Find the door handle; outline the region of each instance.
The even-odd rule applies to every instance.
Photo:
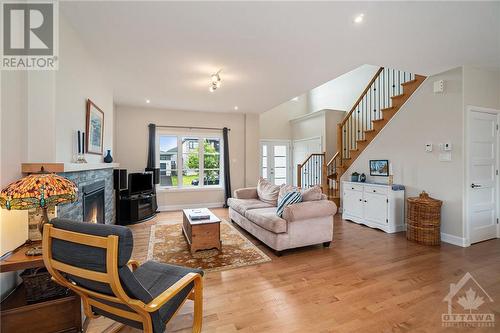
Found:
[[[481,187],[481,185],[472,183],[471,186],[471,188],[477,188]]]

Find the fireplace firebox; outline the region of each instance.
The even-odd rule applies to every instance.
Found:
[[[105,223],[105,180],[101,180],[90,184],[83,186],[82,190],[83,194],[83,222],[99,223]]]

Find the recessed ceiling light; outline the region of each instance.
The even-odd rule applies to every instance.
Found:
[[[238,106],[234,106],[234,110],[238,110],[239,109]]]
[[[362,22],[364,18],[364,14],[362,13],[358,15],[354,18],[354,23],[357,23],[358,24]]]
[[[299,97],[295,97],[290,100],[295,102],[299,100]]]
[[[148,104],[150,104],[151,101],[148,99],[147,98],[145,102]]]

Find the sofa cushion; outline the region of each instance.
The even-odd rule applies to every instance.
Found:
[[[289,192],[285,194],[282,198],[279,199],[277,209],[277,216],[282,217],[283,212],[285,208],[286,207],[293,204],[298,203],[302,201],[302,196],[300,192],[298,191],[292,191],[294,192]]]
[[[279,194],[280,186],[272,184],[272,183],[262,178],[260,178],[257,185],[257,193],[260,200],[267,203],[272,205],[275,206],[277,205],[278,196]]]
[[[278,198],[278,203],[283,197],[283,196],[290,192],[300,191],[300,188],[295,186],[285,184],[280,187]]]
[[[230,207],[239,213],[244,216],[246,211],[250,209],[265,208],[273,207],[273,205],[264,202],[257,199],[241,199],[229,198],[228,201],[228,206]]]
[[[276,210],[275,206],[270,208],[264,208],[248,210],[246,211],[245,216],[246,218],[255,224],[265,229],[275,233],[285,233],[287,230],[287,224],[285,220],[276,215]]]
[[[305,189],[302,192],[302,201],[313,201],[322,200],[322,191],[320,186],[316,185],[315,186]]]

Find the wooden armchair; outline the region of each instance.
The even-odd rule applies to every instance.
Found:
[[[193,332],[200,332],[202,324],[202,279],[203,271],[149,261],[141,265],[136,261],[130,259],[133,246],[133,237],[130,229],[122,226],[87,223],[59,219],[55,219],[44,226],[43,237],[43,257],[45,265],[55,281],[71,289],[81,297],[86,317],[96,318],[100,315],[110,318],[120,323],[140,329],[148,333],[157,333],[164,332],[166,323],[172,318],[188,298],[194,301],[194,309]]]

